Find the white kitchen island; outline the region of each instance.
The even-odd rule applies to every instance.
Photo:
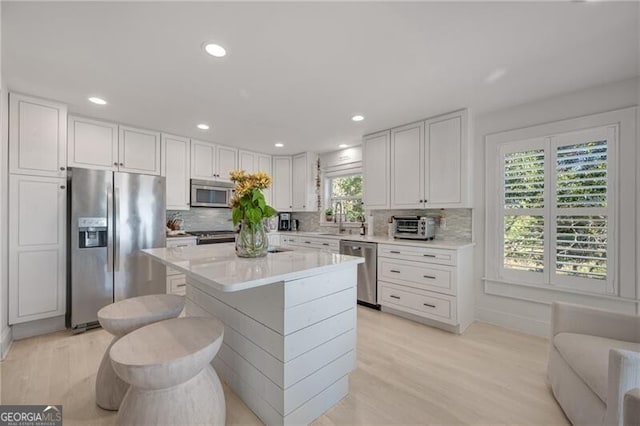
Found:
[[[200,246],[147,249],[142,252],[187,276],[186,307],[188,315],[217,317],[225,324],[223,345],[213,363],[217,372],[262,421],[270,425],[309,424],[348,394],[348,376],[355,366],[356,350],[356,302],[357,266],[365,259],[313,250],[299,250],[268,254],[265,258],[247,259],[236,257],[233,243]]]

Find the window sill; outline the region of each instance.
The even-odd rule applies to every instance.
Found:
[[[490,295],[509,298],[550,305],[555,300],[561,301],[572,296],[581,298],[604,299],[630,303],[639,304],[640,300],[622,297],[612,294],[596,293],[555,286],[534,284],[530,283],[515,281],[510,281],[500,278],[496,278],[482,277],[484,292]],[[554,295],[562,294],[566,295],[564,299],[560,299],[555,296],[550,298],[542,296],[541,292],[547,291]]]

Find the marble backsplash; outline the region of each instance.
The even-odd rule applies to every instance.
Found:
[[[388,232],[388,220],[391,216],[400,215],[432,216],[438,218],[443,212],[446,219],[446,227],[442,228],[436,224],[436,240],[459,241],[465,242],[472,241],[472,209],[447,209],[443,210],[435,209],[425,209],[421,210],[373,210],[374,226],[374,235],[379,236],[386,236]],[[310,212],[308,213],[293,213],[293,218],[298,219],[300,223],[300,231],[317,232],[322,230],[330,232],[331,226],[320,226],[320,213]],[[353,232],[357,232],[356,228]]]
[[[183,220],[183,228],[187,231],[202,231],[225,230],[229,230],[234,229],[231,220],[231,209],[225,208],[192,208],[189,210],[183,210],[177,211],[169,210],[166,212],[168,220],[175,214],[179,214]]]

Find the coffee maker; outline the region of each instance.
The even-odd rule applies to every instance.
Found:
[[[279,213],[278,216],[278,231],[287,231],[291,230],[291,213]]]

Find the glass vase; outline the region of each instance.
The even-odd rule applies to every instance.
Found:
[[[236,237],[236,254],[240,257],[253,258],[266,256],[269,244],[267,232],[263,223],[257,224],[253,224],[243,221],[242,220],[240,230]]]

